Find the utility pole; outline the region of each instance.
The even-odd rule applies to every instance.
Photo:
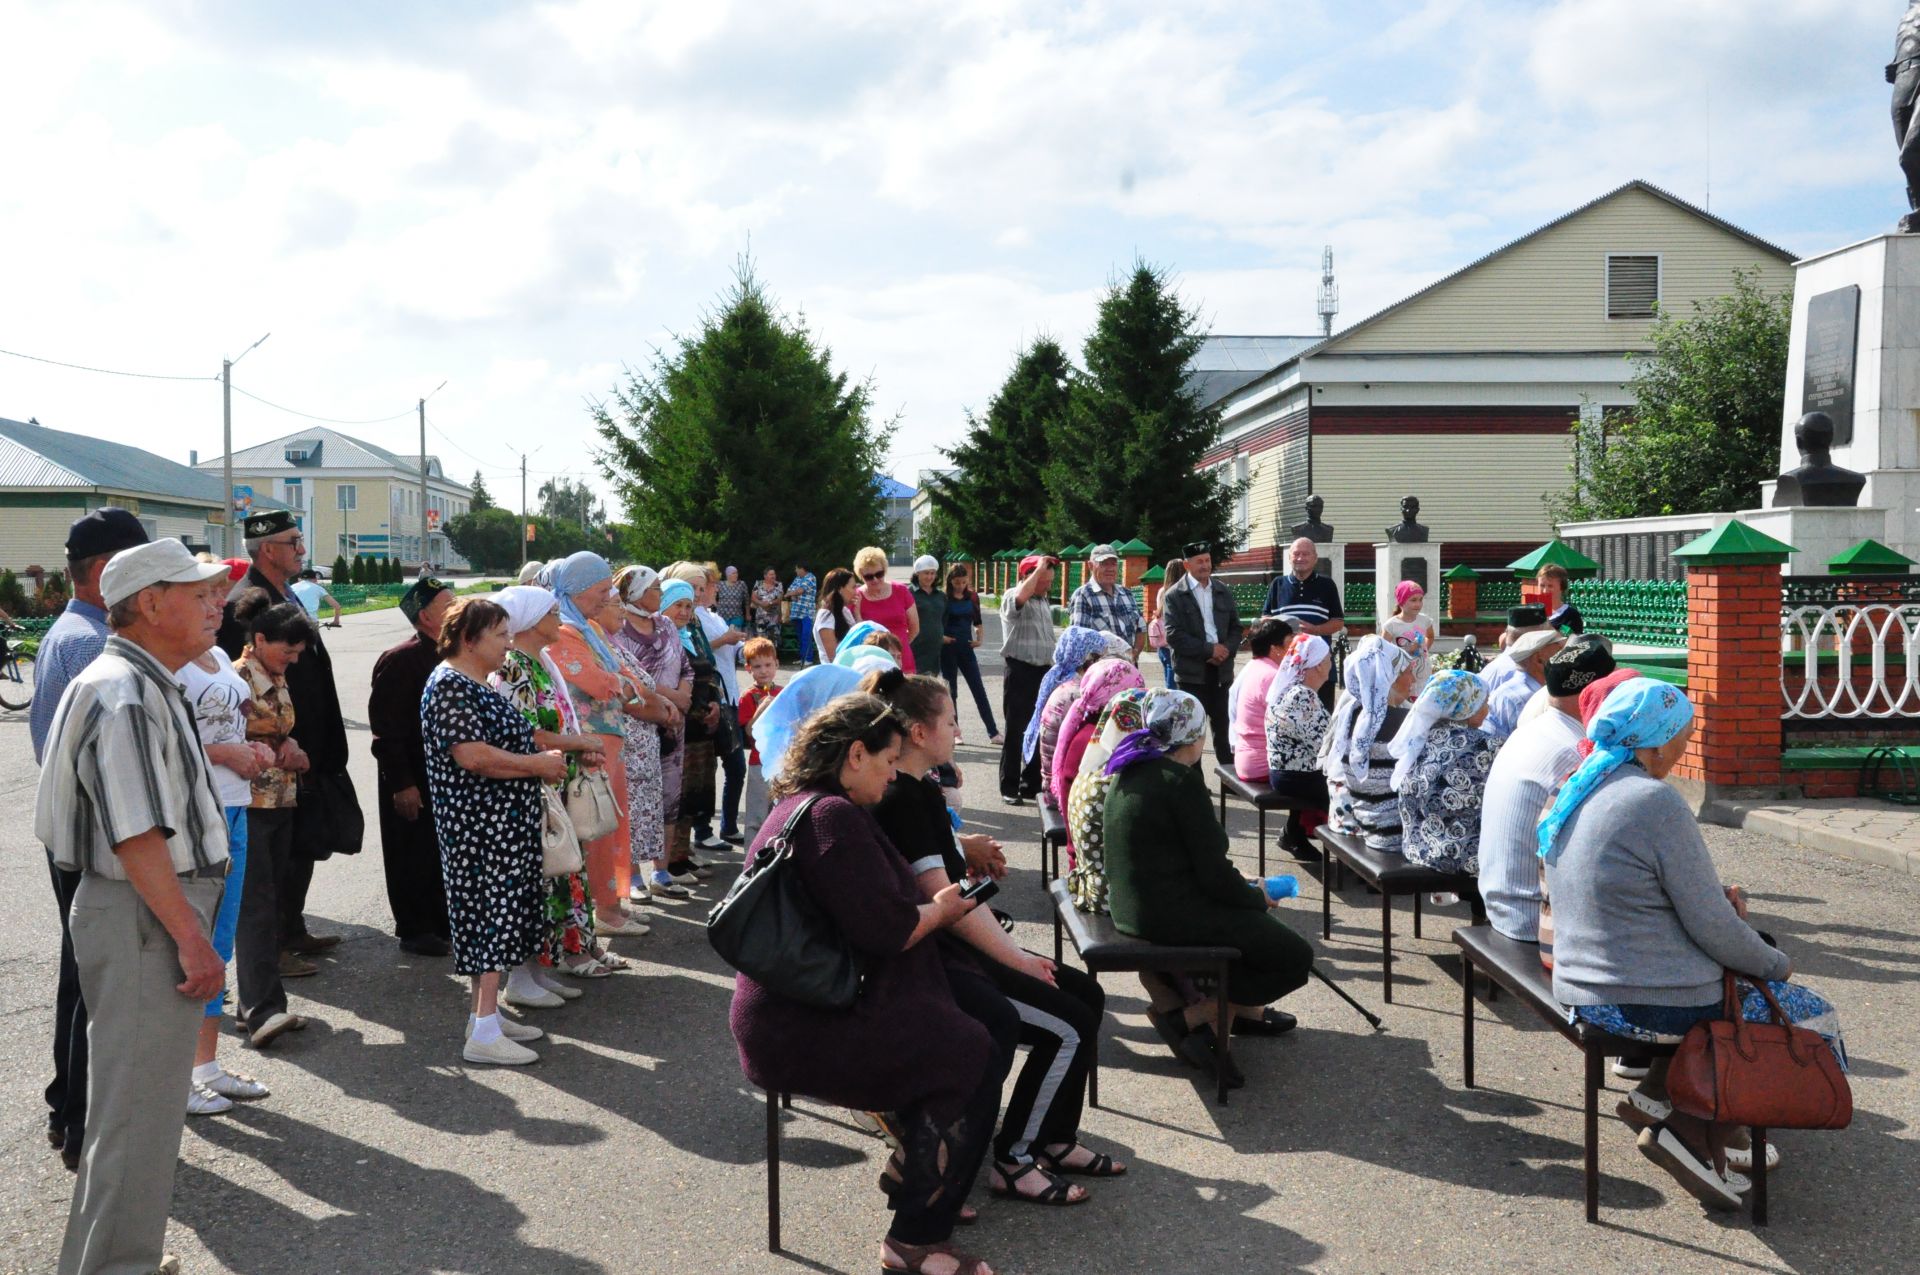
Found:
[[[522,453],[520,457],[520,476],[522,503],[521,517],[522,525],[522,535],[524,539],[524,524],[527,519],[527,453]]]
[[[233,450],[231,428],[231,368],[270,336],[270,332],[265,334],[234,359],[223,359],[222,375],[223,397],[223,489],[225,548],[228,556],[238,556],[242,545],[235,534],[232,460]]]
[[[429,571],[429,561],[427,513],[427,475],[426,430],[424,409],[425,401],[423,396],[418,403],[419,449],[419,508],[421,539],[420,568],[423,575]]]

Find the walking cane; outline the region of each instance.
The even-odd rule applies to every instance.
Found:
[[[1366,1009],[1356,1000],[1324,974],[1317,965],[1310,966],[1310,973],[1355,1010],[1377,1031],[1384,1030],[1382,1020],[1377,1016]]]

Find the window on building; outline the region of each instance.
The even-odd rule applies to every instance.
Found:
[[[306,509],[305,488],[302,480],[283,480],[282,487],[282,495],[288,510],[300,511]]]
[[[336,489],[336,508],[341,511],[352,512],[357,510],[357,484],[337,484]]]
[[[1633,320],[1653,318],[1660,295],[1661,261],[1656,254],[1608,254],[1607,259],[1607,318]]]

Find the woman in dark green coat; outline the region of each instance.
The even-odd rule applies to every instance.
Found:
[[[947,597],[939,582],[939,562],[930,555],[922,555],[913,564],[914,572],[911,588],[912,599],[918,615],[918,629],[912,644],[914,663],[920,673],[937,676],[941,668],[941,654],[945,639]]]
[[[1224,945],[1239,948],[1242,957],[1229,967],[1229,993],[1236,1034],[1276,1035],[1296,1025],[1292,1016],[1266,1006],[1307,983],[1312,962],[1311,946],[1276,917],[1261,885],[1241,875],[1228,856],[1228,838],[1215,817],[1211,795],[1198,768],[1207,724],[1200,701],[1183,691],[1150,691],[1144,729],[1128,735],[1115,750],[1106,770],[1114,778],[1105,803],[1105,855],[1112,916],[1119,931],[1148,941],[1177,945]],[[1154,1002],[1150,1014],[1161,1035],[1187,1061],[1210,1069],[1213,1065],[1212,1006],[1205,1002],[1189,1005],[1172,981],[1160,975],[1142,975]]]

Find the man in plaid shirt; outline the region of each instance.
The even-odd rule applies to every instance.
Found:
[[[790,613],[796,630],[799,660],[803,666],[812,664],[815,658],[813,627],[817,604],[817,580],[804,564],[796,563],[796,573],[786,593],[790,606]]]
[[[1119,585],[1119,556],[1111,544],[1095,545],[1090,553],[1092,577],[1073,593],[1070,600],[1070,624],[1117,635],[1131,643],[1135,661],[1145,644],[1146,630],[1133,592]]]

